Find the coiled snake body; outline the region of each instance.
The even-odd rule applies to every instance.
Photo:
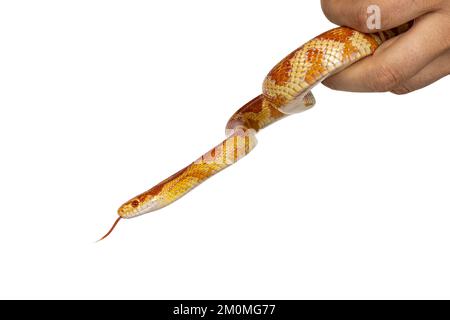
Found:
[[[288,55],[271,70],[265,79],[263,85],[263,93],[240,108],[231,118],[226,126],[227,138],[220,144],[189,165],[145,192],[124,203],[118,210],[119,217],[110,230],[102,239],[108,236],[121,218],[131,218],[160,209],[170,204],[183,196],[210,177],[234,163],[249,153],[256,145],[256,133],[270,124],[291,114],[298,113],[312,107],[315,103],[311,90],[314,86],[333,74],[365,57],[370,55],[385,41],[409,29],[411,22],[394,29],[371,34],[362,33],[346,27],[339,27],[328,31],[314,38]]]

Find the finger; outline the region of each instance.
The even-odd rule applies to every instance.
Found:
[[[396,1],[388,0],[321,0],[322,9],[327,18],[333,23],[351,27],[362,32],[374,32],[382,30],[387,30],[398,26],[414,19],[429,12],[439,9],[441,0],[394,0]],[[380,9],[380,29],[373,29],[368,22],[371,15],[375,13],[371,11],[374,5]]]
[[[421,70],[428,64],[447,50],[450,46],[446,32],[447,26],[440,25],[441,17],[434,18],[434,14],[428,14],[418,19],[415,24],[409,31],[387,43],[385,50],[383,45],[376,51],[374,55],[366,58],[324,81],[325,85],[333,89],[346,91],[365,92],[378,92],[391,91],[400,84],[411,78]],[[447,23],[445,19],[443,23]]]
[[[427,86],[450,74],[450,49],[447,52],[437,58],[424,68],[418,73],[410,79],[401,84],[392,90],[393,93],[398,94],[406,94],[418,90]]]

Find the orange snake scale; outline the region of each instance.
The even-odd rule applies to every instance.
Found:
[[[246,104],[233,114],[226,126],[226,133],[227,137],[223,142],[206,153],[195,161],[142,194],[136,196],[122,205],[118,210],[119,217],[113,227],[102,239],[108,236],[120,218],[131,218],[160,209],[170,204],[183,196],[210,177],[234,163],[249,153],[256,145],[255,133],[282,118],[311,108],[316,103],[310,89],[331,75],[372,54],[385,41],[409,29],[413,23],[409,23],[394,29],[370,34],[362,33],[347,27],[339,27],[328,31],[316,37],[292,52],[274,67],[264,80],[262,94]]]

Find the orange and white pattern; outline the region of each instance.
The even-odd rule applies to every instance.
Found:
[[[370,34],[365,34],[346,27],[339,27],[326,32],[311,40],[291,53],[275,66],[269,73],[263,83],[263,93],[249,102],[237,111],[228,122],[226,127],[227,139],[217,146],[186,167],[145,192],[129,200],[118,209],[119,218],[132,218],[165,207],[183,196],[207,179],[242,158],[256,146],[256,133],[263,128],[291,114],[300,112],[311,108],[315,102],[311,89],[326,78],[363,58],[372,54],[385,41],[409,29],[411,23],[403,26],[387,31]]]

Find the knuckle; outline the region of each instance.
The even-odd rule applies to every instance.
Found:
[[[372,76],[369,78],[368,85],[370,90],[376,92],[383,92],[390,91],[397,87],[400,83],[402,79],[400,72],[392,67],[387,65],[380,65],[372,72]]]

